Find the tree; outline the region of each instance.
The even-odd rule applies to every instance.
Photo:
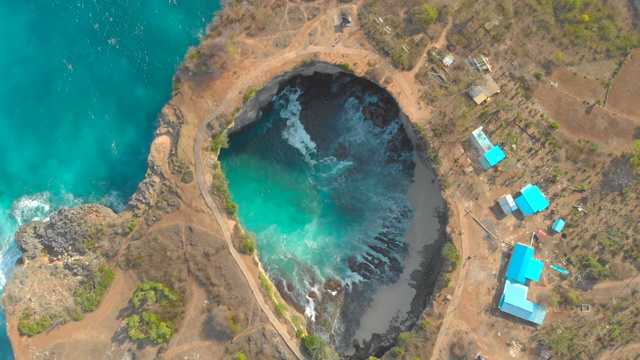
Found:
[[[436,20],[439,14],[436,8],[432,5],[427,3],[423,5],[414,7],[411,11],[411,20],[414,25],[424,30],[431,24]]]

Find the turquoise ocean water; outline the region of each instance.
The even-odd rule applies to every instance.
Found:
[[[345,284],[367,280],[349,266],[349,262],[362,263],[365,257],[375,257],[375,261],[391,264],[402,262],[406,254],[401,246],[386,256],[372,251],[371,246],[385,246],[373,239],[382,234],[402,244],[414,212],[406,196],[414,175],[414,152],[406,147],[400,152],[398,144],[408,141],[399,120],[394,121],[384,129],[377,128],[362,115],[363,106],[377,101],[376,96],[357,96],[361,101],[347,91],[343,97],[338,96],[330,116],[318,116],[312,133],[301,121],[302,106],[298,98],[302,92],[296,88],[288,87],[275,97],[273,109],[262,116],[260,122],[230,138],[230,147],[219,154],[222,166],[227,175],[233,199],[239,206],[239,217],[244,228],[257,234],[258,256],[272,280],[286,282],[290,290],[289,296],[306,309],[305,313],[311,320],[315,318],[315,300],[307,294],[311,291],[321,289],[325,280],[336,279]],[[378,280],[397,275],[400,268],[377,276]]]
[[[19,254],[12,235],[19,225],[34,219],[44,219],[58,207],[98,201],[117,210],[121,209],[144,176],[149,145],[155,128],[157,115],[171,93],[171,79],[189,45],[196,45],[213,13],[221,6],[217,0],[106,0],[78,1],[22,0],[0,2],[0,23],[4,24],[0,37],[0,68],[4,69],[0,87],[0,283],[0,292]],[[13,359],[3,319],[0,315],[0,360]]]

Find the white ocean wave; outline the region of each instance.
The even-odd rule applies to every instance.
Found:
[[[290,145],[297,149],[304,157],[308,164],[312,165],[316,163],[310,156],[316,152],[316,145],[304,128],[304,125],[300,122],[301,104],[297,100],[301,93],[300,89],[294,88],[286,88],[279,97],[277,103],[281,108],[280,115],[283,119],[287,119],[286,126],[282,134],[283,139]]]
[[[73,207],[81,204],[82,200],[74,197],[72,194],[65,193],[52,199],[51,194],[47,191],[23,196],[15,200],[7,211],[3,211],[0,215],[0,224],[3,230],[0,234],[0,294],[4,288],[6,281],[14,266],[17,260],[21,255],[20,251],[15,244],[14,235],[18,228],[22,225],[31,221],[47,221],[53,212],[62,207]]]

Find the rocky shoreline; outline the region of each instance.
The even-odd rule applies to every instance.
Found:
[[[439,255],[442,247],[447,239],[446,228],[448,217],[445,206],[438,213],[439,234],[435,242],[420,249],[423,256],[419,266],[411,274],[411,280],[420,285],[415,288],[415,293],[410,300],[411,305],[401,322],[390,323],[386,331],[372,334],[371,338],[361,343],[353,338],[361,323],[368,307],[372,303],[371,292],[382,284],[394,283],[403,271],[405,265],[389,254],[396,251],[405,252],[408,245],[389,233],[380,233],[369,246],[370,250],[378,255],[364,254],[362,263],[354,258],[348,260],[349,269],[367,281],[346,287],[337,280],[329,279],[322,284],[314,285],[308,296],[317,302],[318,320],[311,326],[314,332],[320,334],[332,343],[336,344],[344,359],[364,359],[371,355],[381,356],[395,345],[399,333],[411,329],[430,302],[438,280],[443,261]],[[287,87],[295,87],[303,91],[298,98],[302,108],[300,119],[321,153],[327,151],[323,131],[313,127],[322,126],[322,117],[332,116],[333,107],[327,105],[334,96],[361,98],[362,94],[377,95],[379,100],[363,110],[364,117],[380,128],[386,127],[391,121],[401,116],[401,111],[392,96],[378,85],[365,78],[354,76],[342,68],[328,64],[311,63],[305,65],[271,81],[263,88],[257,91],[255,97],[242,108],[230,132],[237,134],[251,127],[261,114],[268,113],[273,105],[271,99]],[[272,279],[283,298],[300,313],[305,311],[304,305],[295,301],[292,296],[295,289],[293,285],[277,279]],[[393,151],[399,152],[411,149],[414,145],[409,140]],[[346,89],[331,88],[337,84],[350,84]],[[339,151],[332,155],[338,159],[348,154],[340,154]],[[336,335],[336,322],[340,323],[340,335]],[[389,259],[389,263],[380,261],[379,256]],[[398,296],[412,296],[406,293]],[[412,127],[406,132],[413,132]]]
[[[122,325],[118,306],[127,307],[127,292],[139,281],[160,276],[177,287],[184,286],[187,311],[207,311],[208,316],[194,321],[189,328],[180,328],[180,337],[201,339],[200,325],[207,336],[200,341],[214,347],[217,355],[231,357],[242,349],[249,356],[259,353],[288,358],[294,358],[261,313],[238,319],[240,326],[251,330],[257,321],[267,324],[261,334],[256,330],[229,344],[234,335],[220,334],[206,327],[207,321],[221,322],[229,308],[253,315],[252,296],[228,256],[219,230],[210,227],[212,219],[196,184],[194,172],[194,143],[204,118],[209,125],[208,130],[225,128],[229,118],[236,114],[232,107],[242,108],[229,132],[238,131],[250,123],[266,100],[271,99],[285,79],[318,71],[333,74],[344,72],[343,62],[346,55],[337,61],[333,56],[320,50],[311,50],[287,57],[265,67],[256,75],[253,57],[261,64],[260,56],[275,56],[269,52],[259,54],[250,49],[240,62],[220,65],[221,57],[215,54],[217,33],[202,40],[201,53],[195,60],[185,60],[174,79],[174,96],[159,116],[160,124],[151,147],[146,175],[123,212],[117,215],[96,205],[82,206],[61,217],[59,224],[86,223],[91,228],[99,227],[101,222],[111,224],[88,246],[92,249],[85,253],[88,231],[68,238],[78,243],[65,250],[66,242],[57,242],[54,233],[73,234],[73,225],[57,231],[55,225],[29,224],[24,226],[21,245],[27,254],[18,264],[7,284],[3,300],[9,323],[10,338],[18,358],[33,358],[35,354],[55,354],[63,358],[70,348],[58,346],[66,341],[81,347],[75,350],[85,354],[108,354],[116,357],[140,355],[149,357],[158,347],[139,348],[122,337],[112,337]],[[77,341],[79,335],[66,326],[57,327],[49,334],[37,336],[38,346],[32,340],[20,336],[17,330],[18,317],[25,306],[43,304],[36,312],[42,315],[66,303],[54,299],[72,299],[74,284],[82,274],[66,269],[71,261],[89,263],[93,261],[87,255],[116,267],[118,276],[125,276],[125,294],[109,294],[109,308],[101,311],[100,320],[93,325],[98,331],[90,343],[80,346]],[[390,89],[388,83],[383,87],[400,105],[397,111],[413,144],[418,144],[422,141],[405,112],[415,113],[407,94],[398,88]],[[357,354],[382,352],[393,340],[392,334],[377,347],[368,342]],[[344,294],[344,285],[328,279],[323,285],[324,291]],[[242,106],[242,96],[250,91],[251,85],[261,89]],[[41,287],[45,280],[54,288],[61,283],[69,285],[65,292]],[[189,355],[177,343],[168,349],[171,354]],[[379,121],[384,118],[378,108],[370,110],[368,116]],[[428,296],[422,293],[411,310],[416,312]],[[159,260],[149,255],[172,253],[181,255]],[[46,236],[42,249],[51,249],[54,256],[42,251],[37,243]],[[374,64],[382,60],[371,52],[368,63]],[[386,243],[382,242],[371,251],[384,251]],[[239,83],[237,73],[245,75],[247,80]],[[293,338],[296,330],[291,325],[287,330]],[[173,279],[170,275],[173,268],[180,275]],[[220,277],[233,280],[221,283],[215,280]],[[202,71],[214,66],[222,71]],[[208,154],[207,150],[196,148],[196,152]],[[204,234],[200,226],[205,226],[210,233]],[[206,157],[203,162],[208,166],[212,160]],[[258,263],[251,265],[252,269],[259,269]],[[82,328],[84,321],[80,321],[78,326],[72,328]],[[203,299],[209,304],[202,310]],[[382,112],[389,105],[381,104]],[[219,17],[225,21],[225,11]],[[366,77],[362,70],[358,76]],[[68,273],[58,272],[59,267]],[[381,79],[371,79],[379,84]]]

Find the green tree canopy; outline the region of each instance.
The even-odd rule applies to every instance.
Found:
[[[411,11],[411,20],[414,25],[424,30],[431,24],[436,20],[439,14],[437,9],[432,5],[427,3],[423,5],[414,7]]]

